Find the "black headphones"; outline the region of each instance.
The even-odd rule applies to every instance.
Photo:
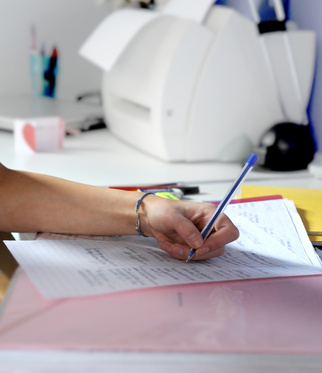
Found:
[[[257,150],[259,157],[259,165],[274,171],[292,171],[306,169],[309,163],[313,160],[315,152],[315,144],[311,133],[311,129],[309,125],[298,124],[289,122],[285,122],[274,125],[271,129],[264,133],[260,140]]]

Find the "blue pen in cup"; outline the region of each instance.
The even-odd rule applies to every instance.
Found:
[[[246,162],[239,175],[234,182],[224,198],[223,199],[218,206],[216,210],[205,226],[201,232],[203,238],[205,241],[211,231],[213,227],[224,211],[230,202],[234,194],[237,189],[254,166],[258,159],[258,157],[256,154],[252,154]],[[192,248],[191,249],[185,262],[189,262],[193,257],[195,255],[196,249]]]
[[[43,75],[44,82],[43,93],[44,96],[55,98],[56,82],[58,70],[58,53],[56,47],[54,47],[51,55],[49,58],[45,58],[45,65]]]

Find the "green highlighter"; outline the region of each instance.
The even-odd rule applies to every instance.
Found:
[[[171,199],[175,200],[179,200],[181,198],[179,198],[170,192],[155,192],[157,193],[153,193],[156,195],[163,198]]]

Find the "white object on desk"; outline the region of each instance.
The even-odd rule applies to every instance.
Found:
[[[16,152],[23,153],[44,152],[61,150],[63,146],[63,140],[65,136],[65,123],[60,117],[49,117],[47,118],[33,118],[19,119],[15,120],[14,125],[15,148]]]
[[[135,34],[131,33],[121,49],[106,63],[107,47],[118,38],[119,33],[122,42],[123,30],[127,22],[133,25],[135,19],[139,20],[146,11],[136,10],[119,11],[106,19],[85,44],[81,51],[84,56],[104,69],[103,88],[104,111],[112,133],[128,143],[149,154],[167,161],[197,161],[206,160],[245,161],[265,131],[283,118],[260,46],[257,29],[253,23],[228,7],[214,6],[209,2],[209,14],[198,21],[186,18],[187,9],[182,11],[182,17],[171,11],[152,16],[149,11],[149,20],[138,24]],[[314,34],[294,30],[290,36],[295,56],[301,66],[301,84],[304,88],[305,103],[309,99],[314,69]],[[282,85],[289,88],[285,95],[290,98],[294,96],[281,54],[281,38],[274,37],[270,51]],[[89,53],[92,42],[95,47],[95,56],[84,52],[85,45]],[[114,20],[117,14],[122,23],[116,24]],[[110,33],[103,33],[108,24]],[[195,2],[187,2],[187,8],[190,4]]]

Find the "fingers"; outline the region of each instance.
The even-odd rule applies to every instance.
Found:
[[[204,242],[204,241],[200,232],[194,224],[189,220],[182,216],[175,222],[174,227],[177,233],[182,239],[184,243],[191,248],[198,248],[202,246]]]
[[[225,250],[225,247],[220,247],[220,248],[213,250],[212,250],[205,254],[201,254],[197,251],[195,256],[194,256],[192,260],[198,261],[205,260],[223,255]]]
[[[226,215],[223,215],[216,226],[216,229],[199,248],[197,248],[193,260],[204,260],[222,255],[224,252],[225,245],[237,239],[239,235],[238,229],[234,225]],[[175,241],[171,240],[166,236],[160,233],[156,238],[161,248],[162,249],[174,257],[181,260],[185,260],[189,253],[192,246]],[[194,230],[193,232],[190,234],[194,234]]]
[[[194,258],[196,260],[203,260],[208,259],[212,257],[218,256],[223,254],[225,245],[236,240],[239,236],[239,232],[237,228],[226,215],[222,215],[215,227],[216,230],[210,235],[204,243],[204,245],[197,249]]]
[[[174,258],[182,260],[186,260],[191,249],[185,245],[174,242],[168,240],[164,240],[166,241],[159,242],[160,248],[162,249],[174,257]],[[207,247],[202,247],[204,248],[197,249],[196,254],[192,260],[205,260],[214,257],[222,255],[224,252],[224,247],[219,247],[221,248],[211,250]]]
[[[175,231],[175,235],[171,237],[172,236],[161,234],[156,235],[156,239],[158,240],[160,247],[174,257],[178,259],[185,260],[190,252],[191,248],[198,248],[202,246],[204,242],[200,232],[193,223],[182,215],[177,215],[173,222],[173,227]]]
[[[151,198],[148,202],[158,203],[158,209],[147,209],[147,221],[150,225],[150,230],[162,249],[174,257],[185,261],[192,247],[196,249],[194,260],[203,260],[222,255],[226,244],[237,239],[239,235],[238,229],[234,225],[224,213],[217,223],[213,231],[204,242],[200,231],[201,231],[215,210],[214,205],[192,202],[184,202],[176,203],[177,201],[154,200]]]
[[[186,245],[183,245],[177,242],[174,242],[164,235],[160,234],[155,237],[157,240],[161,249],[165,251],[177,259],[185,259],[185,255],[188,255],[189,249]]]

